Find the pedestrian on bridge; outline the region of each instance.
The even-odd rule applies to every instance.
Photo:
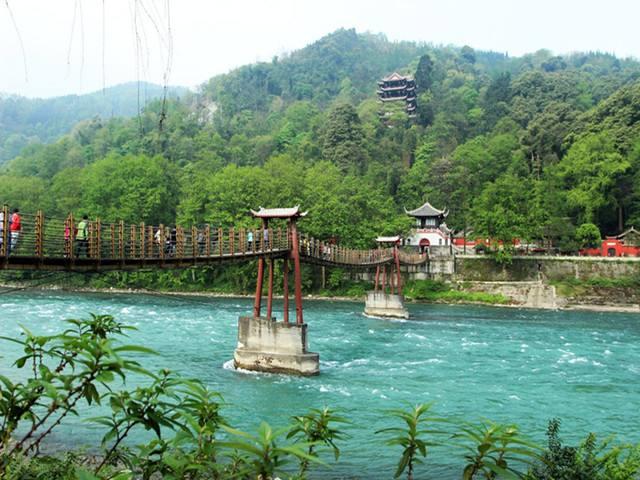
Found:
[[[249,230],[247,234],[247,246],[249,251],[252,251],[253,241],[253,231],[251,230]]]
[[[10,220],[11,222],[9,227],[11,236],[10,249],[11,251],[15,249],[17,245],[22,227],[21,224],[21,217],[19,214],[19,209],[15,208],[12,215]]]
[[[88,228],[89,224],[87,215],[83,215],[82,220],[78,224],[76,230],[76,234],[75,236],[77,245],[76,252],[76,257],[80,258],[79,257],[83,254],[86,258],[88,251]]]

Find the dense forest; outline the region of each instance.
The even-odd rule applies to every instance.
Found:
[[[97,117],[80,123],[53,144],[30,144],[4,166],[0,176],[2,199],[29,212],[40,208],[53,215],[79,214],[146,223],[208,223],[223,225],[251,225],[248,208],[300,205],[311,212],[300,228],[321,238],[335,237],[352,246],[369,246],[376,235],[404,232],[411,226],[403,208],[412,209],[427,201],[451,212],[446,222],[457,231],[506,240],[517,237],[571,252],[579,247],[575,231],[585,224],[595,224],[602,234],[615,234],[632,225],[640,226],[640,62],[602,53],[576,53],[561,57],[544,50],[520,57],[471,49],[389,41],[383,36],[340,29],[305,48],[269,62],[248,65],[211,79],[196,92],[162,102],[150,102],[137,118]],[[376,93],[378,79],[394,71],[415,76],[418,93],[418,116],[412,120],[399,110],[382,120]]]
[[[143,82],[130,82],[85,95],[70,95],[46,99],[37,98],[32,99],[15,95],[0,94],[0,164],[18,155],[25,146],[34,143],[48,143],[57,140],[60,136],[69,132],[78,122],[96,117],[106,118],[117,117],[133,117],[151,101],[164,96],[164,86]],[[171,87],[167,89],[168,96],[175,97],[186,92],[187,88]]]

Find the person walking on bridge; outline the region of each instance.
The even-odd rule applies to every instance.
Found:
[[[16,207],[11,215],[10,232],[11,236],[10,249],[12,251],[16,248],[19,238],[22,227],[21,224],[21,216],[19,215],[19,211]]]
[[[80,257],[82,252],[86,258],[87,254],[88,240],[88,216],[84,215],[81,221],[78,223],[75,238],[76,238],[77,246],[76,257]]]

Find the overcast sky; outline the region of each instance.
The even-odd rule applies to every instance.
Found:
[[[0,92],[43,97],[95,91],[103,87],[137,79],[161,83],[166,72],[172,85],[196,86],[212,76],[244,64],[270,59],[275,55],[300,48],[341,27],[384,34],[391,40],[413,40],[440,44],[469,45],[477,49],[493,50],[517,55],[545,48],[557,53],[596,50],[640,58],[640,35],[638,31],[640,0],[324,0],[8,0],[9,7],[1,0],[0,5]]]

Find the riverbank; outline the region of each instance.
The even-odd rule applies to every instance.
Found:
[[[418,281],[408,283],[405,289],[405,302],[413,304],[465,305],[478,305],[509,308],[527,308],[547,310],[555,310],[630,313],[640,313],[640,303],[608,303],[604,301],[613,297],[601,291],[598,296],[589,295],[583,296],[565,296],[557,292],[563,288],[539,282],[446,282]],[[90,293],[140,294],[166,296],[210,298],[234,298],[251,299],[255,295],[246,293],[235,293],[208,291],[166,291],[143,288],[122,288],[110,287],[104,288],[55,285],[31,286],[27,283],[0,284],[0,288],[15,290],[58,291],[63,292]],[[320,300],[342,302],[364,302],[364,298],[360,296],[330,295],[316,293],[303,295],[305,300]],[[615,298],[629,298],[618,292]],[[273,295],[277,299],[283,299],[282,295]]]

